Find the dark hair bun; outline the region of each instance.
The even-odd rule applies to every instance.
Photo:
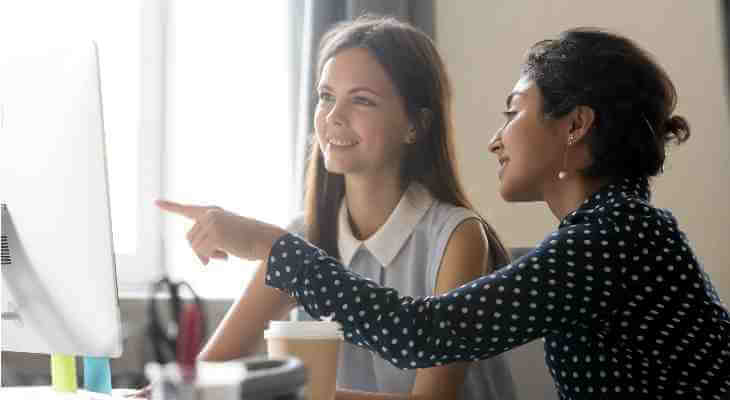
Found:
[[[683,143],[689,139],[690,135],[690,128],[686,119],[680,116],[674,115],[669,118],[665,123],[665,131],[663,136],[665,143],[674,142],[678,145]]]
[[[662,172],[667,153],[665,148],[671,141],[679,145],[690,137],[690,126],[683,117],[673,115],[678,100],[676,88],[666,72],[649,53],[626,37],[596,28],[576,28],[561,33],[558,38],[537,42],[528,52],[521,72],[536,83],[542,95],[542,113],[550,118],[560,118],[580,105],[589,106],[596,112],[596,118],[587,142],[593,163],[581,171],[585,176],[607,178],[650,178]]]

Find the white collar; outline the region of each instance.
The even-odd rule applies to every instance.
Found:
[[[359,248],[363,246],[369,250],[383,267],[389,266],[409,237],[416,225],[433,203],[434,199],[428,190],[420,184],[415,182],[410,184],[397,205],[386,221],[371,237],[364,241],[358,240],[353,233],[349,221],[346,201],[343,199],[338,216],[338,249],[343,263],[348,266]]]

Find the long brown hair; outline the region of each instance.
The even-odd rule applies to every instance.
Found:
[[[451,89],[444,65],[431,39],[423,32],[408,24],[391,17],[364,16],[335,26],[324,35],[320,43],[317,70],[317,81],[326,62],[342,50],[353,48],[367,49],[384,68],[403,99],[408,117],[416,126],[418,140],[409,146],[401,167],[402,181],[405,186],[414,181],[423,184],[438,201],[474,210],[465,194],[458,178],[455,164],[450,113]],[[332,256],[339,258],[337,244],[337,216],[345,190],[344,175],[330,173],[326,170],[317,141],[313,139],[307,173],[305,200],[305,218],[309,240]],[[495,267],[508,263],[508,253],[493,229],[482,219],[489,245],[489,250]],[[422,115],[423,109],[428,110],[430,120],[425,124]]]

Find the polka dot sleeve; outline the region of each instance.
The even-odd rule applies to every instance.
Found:
[[[442,295],[422,298],[401,297],[394,289],[384,288],[345,269],[335,260],[295,235],[285,235],[273,246],[268,263],[267,283],[292,295],[314,317],[333,315],[343,326],[347,340],[376,352],[400,368],[423,368],[450,362],[487,358],[537,338],[545,338],[545,360],[561,400],[640,395],[649,398],[725,399],[730,391],[730,316],[671,212],[652,207],[646,180],[626,180],[617,184],[611,184],[589,197],[580,207],[563,218],[557,229],[530,253],[495,272]]]
[[[605,317],[617,296],[617,273],[611,262],[611,257],[620,257],[604,250],[612,235],[608,227],[593,232],[590,226],[568,226],[553,234],[534,251],[495,273],[472,282],[443,295],[416,299],[399,296],[395,290],[379,287],[373,282],[346,270],[335,260],[294,235],[283,236],[275,245],[270,256],[267,284],[284,290],[298,300],[312,316],[319,317],[334,314],[334,319],[343,324],[346,339],[376,352],[400,368],[422,368],[460,360],[472,360],[490,357],[569,325],[587,321],[594,323]]]

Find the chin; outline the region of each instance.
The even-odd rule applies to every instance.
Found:
[[[341,163],[325,163],[325,168],[329,174],[335,174],[341,174],[339,175],[351,174],[357,171],[356,167],[352,165],[344,165]]]
[[[343,174],[347,171],[344,169],[326,165],[325,168],[326,171],[331,174]]]
[[[499,191],[502,198],[507,202],[529,202],[540,201],[540,198],[530,191],[518,188],[513,185],[509,185],[502,182]]]
[[[517,196],[513,193],[510,192],[500,191],[500,194],[504,201],[509,202],[518,202],[522,201],[519,196]]]
[[[329,161],[329,163],[326,159],[324,165],[327,172],[334,174],[343,174],[347,172],[351,169],[349,165],[343,165],[343,163],[339,162],[332,162],[332,160]]]

